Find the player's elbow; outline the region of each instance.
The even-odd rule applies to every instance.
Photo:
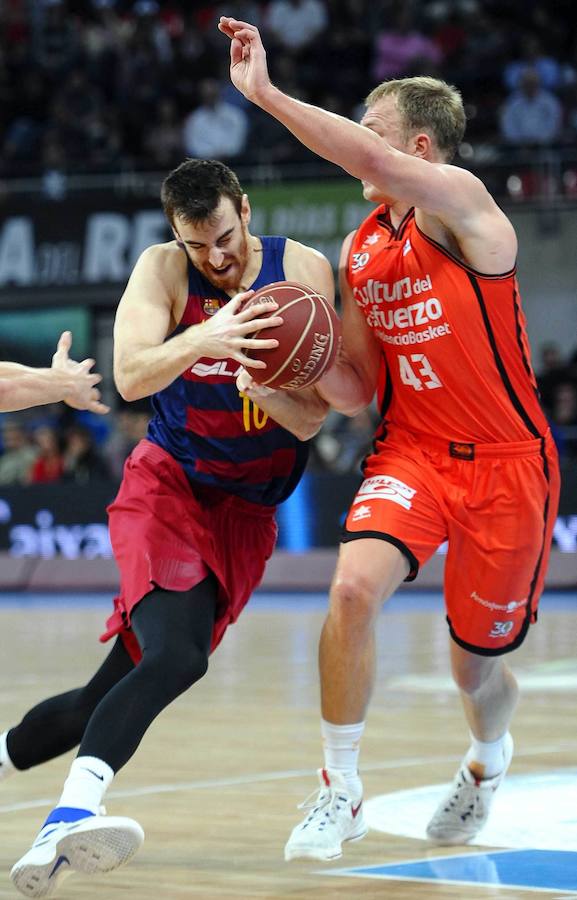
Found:
[[[114,378],[117,390],[124,401],[129,402],[133,402],[141,399],[148,394],[142,390],[142,387],[135,378],[124,372],[119,371],[115,371]]]

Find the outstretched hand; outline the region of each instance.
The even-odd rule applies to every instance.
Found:
[[[266,59],[266,54],[258,29],[253,25],[229,17],[221,16],[218,26],[219,30],[231,39],[230,56],[230,74],[231,80],[237,89],[246,97],[257,105],[261,105],[267,91],[271,86]]]
[[[102,415],[109,412],[109,407],[100,401],[100,392],[95,386],[102,381],[102,376],[90,371],[96,362],[92,359],[86,359],[81,362],[77,362],[68,358],[72,342],[71,332],[65,331],[61,335],[55,352],[52,359],[52,369],[66,373],[71,379],[71,390],[62,398],[66,404],[75,409],[86,410]]]

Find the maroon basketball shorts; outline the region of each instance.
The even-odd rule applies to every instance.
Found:
[[[130,626],[131,612],[143,597],[156,587],[179,592],[190,590],[212,572],[219,583],[217,617],[213,631],[212,650],[220,643],[228,625],[236,620],[263,576],[265,565],[275,546],[277,531],[273,507],[259,506],[227,493],[202,486],[192,487],[180,465],[165,451],[154,443],[142,440],[126,462],[123,479],[118,495],[108,509],[111,541],[115,558],[120,571],[120,592],[114,601],[114,611],[107,621],[105,633],[100,638],[103,643],[119,633],[135,663],[141,659],[140,647]]]

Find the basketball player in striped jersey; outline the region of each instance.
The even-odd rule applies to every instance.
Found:
[[[120,491],[109,509],[111,539],[122,582],[103,640],[116,639],[109,656],[86,686],[40,703],[0,739],[0,774],[33,767],[81,744],[57,807],[50,813],[32,848],[12,869],[13,883],[28,897],[52,895],[60,877],[75,869],[87,872],[111,870],[131,857],[143,839],[142,828],[131,819],[99,815],[101,801],[116,772],[131,758],[151,722],[168,704],[205,674],[210,656],[259,584],[276,540],[275,507],[289,496],[301,477],[307,458],[307,440],[319,429],[329,405],[312,390],[274,392],[254,386],[243,366],[263,367],[246,356],[246,351],[277,346],[275,336],[252,338],[252,333],[264,324],[271,328],[283,322],[279,317],[261,318],[271,301],[241,309],[254,290],[277,280],[305,282],[334,303],[333,273],[326,258],[313,249],[282,237],[258,237],[249,232],[250,206],[235,174],[221,162],[188,159],[167,177],[162,188],[162,203],[176,239],[147,249],[137,262],[117,311],[115,327],[115,381],[127,401],[151,395],[154,413],[147,436],[128,458]],[[267,395],[267,416],[237,385],[254,396]]]
[[[427,826],[428,837],[439,844],[464,844],[476,835],[487,819],[491,800],[511,761],[513,745],[509,730],[518,695],[517,684],[503,657],[521,644],[537,614],[558,502],[559,476],[555,447],[538,401],[515,274],[517,240],[511,223],[475,175],[449,164],[466,129],[461,94],[441,80],[421,76],[381,84],[370,93],[361,125],[288,97],[269,82],[264,49],[256,27],[223,17],[219,27],[231,40],[231,79],[243,94],[279,120],[306,146],[362,181],[365,197],[379,206],[343,244],[341,285],[345,356],[319,383],[319,392],[336,408],[353,415],[377,393],[383,418],[371,452],[364,462],[364,480],[350,507],[320,646],[322,725],[325,755],[318,796],[305,820],[294,828],[285,849],[285,858],[333,859],[341,856],[342,842],[363,838],[362,787],[358,772],[359,747],[374,679],[374,623],[382,604],[404,580],[411,580],[444,540],[449,540],[444,589],[453,669],[472,740],[449,792]]]

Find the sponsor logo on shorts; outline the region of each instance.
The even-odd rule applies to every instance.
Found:
[[[498,638],[504,637],[508,635],[512,630],[514,626],[514,621],[494,621],[491,631],[489,633],[489,637]]]
[[[479,596],[476,591],[472,591],[470,595],[471,599],[488,609],[494,611],[512,612],[527,605],[528,598],[524,598],[518,601],[511,601],[505,604],[499,604]]]
[[[410,509],[412,505],[412,499],[416,493],[416,489],[410,487],[398,479],[388,475],[380,475],[366,479],[362,484],[352,504],[363,503],[368,499],[387,500],[396,503],[406,509]]]
[[[368,518],[370,518],[372,514],[372,509],[370,506],[360,505],[355,511],[351,518],[351,521],[354,522]]]

